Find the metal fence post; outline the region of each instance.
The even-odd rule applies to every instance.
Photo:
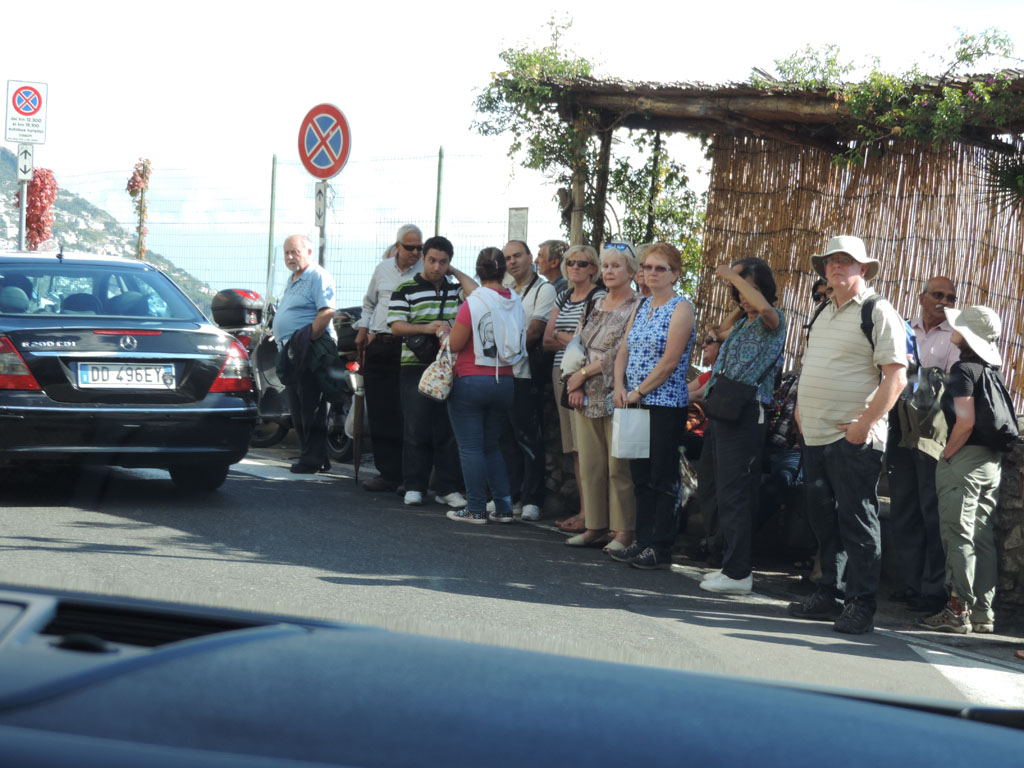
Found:
[[[273,287],[271,283],[275,255],[274,238],[276,202],[276,187],[277,157],[275,153],[272,158],[272,170],[269,221],[268,253],[267,276],[267,286],[265,300],[269,303],[271,290]]]
[[[440,235],[440,219],[441,203],[444,151],[443,146],[440,146],[438,155],[437,178],[437,183],[435,209],[435,217],[434,236]]]

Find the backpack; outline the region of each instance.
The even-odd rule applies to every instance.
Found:
[[[981,384],[981,397],[975,397],[975,424],[971,435],[978,439],[986,446],[1004,452],[1010,452],[1019,434],[1014,405],[999,371],[986,365],[984,369]]]
[[[920,370],[920,359],[916,335],[909,321],[901,317],[906,335],[907,371],[908,381]],[[864,300],[861,309],[861,328],[871,346],[873,352],[875,348],[873,337],[873,308],[883,297],[876,293]]]

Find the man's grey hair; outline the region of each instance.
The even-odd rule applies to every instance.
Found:
[[[540,244],[539,250],[548,247],[547,256],[548,260],[559,266],[569,246],[565,241],[555,239],[547,240]]]
[[[298,240],[301,246],[308,251],[312,251],[312,242],[311,238],[304,234],[299,233],[291,235],[285,240],[285,244],[290,240],[294,239]]]
[[[405,224],[399,228],[396,237],[396,242],[402,242],[403,238],[407,235],[415,233],[422,239],[422,233],[419,227],[413,224]]]

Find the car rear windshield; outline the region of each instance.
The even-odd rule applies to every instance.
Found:
[[[205,319],[195,306],[167,276],[157,270],[122,267],[115,264],[79,264],[54,259],[40,264],[0,264],[0,314],[32,314],[78,316],[87,315],[140,318],[160,318],[201,322]]]

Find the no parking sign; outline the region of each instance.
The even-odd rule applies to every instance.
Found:
[[[338,174],[347,162],[351,146],[350,129],[344,114],[333,104],[320,104],[309,111],[301,123],[298,140],[299,157],[307,171],[316,178],[322,180],[331,178]]]
[[[6,110],[5,141],[23,144],[45,144],[46,100],[47,85],[43,83],[36,83],[8,80]]]

